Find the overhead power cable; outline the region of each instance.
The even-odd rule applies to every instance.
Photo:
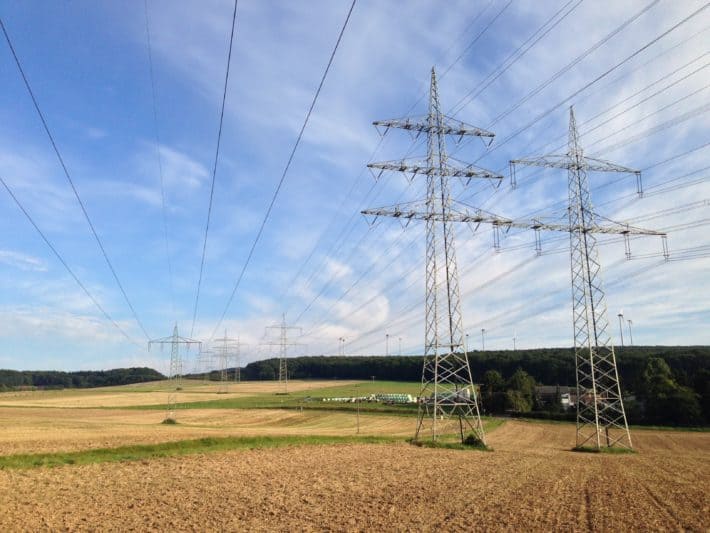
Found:
[[[234,4],[226,68],[221,105],[219,124],[212,175],[208,208],[203,243],[199,274],[196,294],[194,306],[190,337],[193,337],[197,314],[202,280],[203,276],[206,253],[206,248],[212,210],[217,168],[222,135],[224,114],[230,69],[235,29],[238,0],[234,0]]]
[[[466,106],[485,90],[519,60],[541,40],[570,15],[584,0],[579,0],[570,8],[564,14],[563,11],[569,7],[573,0],[569,0],[542,25],[524,42],[506,58],[498,68],[490,72],[488,76],[461,98],[452,108],[452,114],[459,114]]]
[[[503,113],[494,118],[491,125],[495,125],[500,121],[547,87],[583,60],[618,34],[659,3],[660,0],[654,0],[631,17],[626,20],[612,31],[565,66],[542,84],[537,87],[514,105]]]
[[[654,38],[628,56],[611,67],[584,85],[562,100],[535,117],[534,119],[511,134],[484,154],[480,159],[489,155],[512,140],[557,109],[571,101],[574,98],[625,64],[686,23],[706,9],[710,4],[707,3]]]
[[[410,246],[405,248],[398,251],[395,257],[400,256],[406,249],[412,247]],[[618,132],[612,132],[612,133],[607,136],[609,137],[613,136]],[[311,301],[307,308],[311,307],[315,300]],[[351,252],[351,256],[355,251],[357,245],[356,245]],[[321,291],[318,296],[322,294],[325,289],[325,286]],[[533,243],[528,244],[530,245],[525,245],[524,247],[532,246]],[[332,277],[331,279],[326,285],[326,286],[332,281]],[[303,314],[303,311],[300,316],[299,314],[299,320]],[[379,255],[386,255],[385,251],[383,253]],[[528,218],[528,215],[525,215],[524,218]],[[632,106],[632,107],[628,109],[631,109],[636,106]],[[311,331],[314,329],[312,326]],[[636,194],[632,195],[636,197]],[[613,106],[612,109],[615,107],[617,106]],[[342,294],[341,298],[344,296]],[[560,202],[558,203],[563,203],[564,202]],[[557,205],[557,203],[555,204],[552,205]],[[614,182],[610,182],[610,184],[612,183]],[[627,111],[622,112],[623,113]],[[347,264],[347,259],[346,262]]]
[[[0,17],[0,25],[8,45],[32,102],[62,168],[65,176],[75,196],[84,215],[85,219],[110,270],[112,275],[122,294],[134,318],[139,325],[147,339],[151,339],[143,324],[139,318],[123,286],[120,281],[115,269],[94,226],[82,200],[76,188],[72,178],[57,145],[46,120],[28,80],[2,19]]]
[[[255,249],[262,235],[264,229],[285,179],[310,118],[327,76],[349,21],[357,0],[353,0],[351,4],[348,12],[317,89],[315,93],[299,133],[287,161],[277,186],[274,192],[258,231],[225,307],[211,336],[212,339],[216,334],[229,309],[251,260]]]
[[[301,264],[296,274],[292,277],[280,299],[284,300],[299,278],[305,267],[310,261],[324,239],[328,228],[331,228],[338,217],[340,211],[352,194],[357,183],[366,170],[366,165],[354,179],[348,192],[341,202],[339,208],[335,210],[330,222],[322,232],[306,258]],[[492,26],[495,22],[507,9],[511,5],[510,1],[504,5],[468,43],[455,59],[450,63],[439,77],[440,81],[460,61]],[[492,0],[468,22],[465,29],[455,40],[453,44],[441,56],[445,57],[462,35],[466,33],[496,1]],[[353,229],[352,224],[359,214],[359,209],[353,212],[334,241],[336,243],[342,239],[344,235]],[[381,136],[368,160],[368,163],[373,161],[376,154],[382,146],[385,136]],[[410,113],[428,92],[428,88],[420,92],[420,95],[408,109],[405,115]],[[374,182],[365,195],[362,205],[367,205],[367,199],[373,191],[377,182]],[[305,284],[309,285],[315,273],[322,268],[318,266]],[[332,255],[332,250],[325,255]],[[408,153],[412,152],[411,148]]]
[[[141,345],[128,335],[125,331],[111,316],[98,301],[74,272],[59,252],[39,227],[26,209],[16,196],[4,179],[0,176],[0,181],[7,191],[15,203],[43,240],[67,271],[95,306],[108,321],[130,342],[141,348]]]
[[[451,64],[450,63],[439,77],[440,81],[449,72],[480,39],[492,26],[496,21],[507,9],[511,3],[510,1],[500,9],[476,35],[458,55]],[[537,38],[534,43],[530,44],[525,51],[519,52],[525,45],[541,32],[557,18],[574,0],[569,0],[565,5],[551,16],[528,40],[516,49],[496,70],[506,69],[513,63],[505,64],[512,57],[518,54],[517,60],[551,30],[553,26]],[[305,266],[313,256],[317,248],[322,241],[325,232],[324,230],[316,244],[311,250],[306,260],[301,265],[297,273],[287,286],[286,293],[293,288],[296,280],[299,277]],[[360,212],[356,210],[347,221],[340,234],[335,240],[336,244],[342,237],[352,222]],[[427,88],[409,108],[405,116],[411,112],[427,93]],[[576,8],[583,0],[577,0],[577,3],[565,13],[563,17],[558,20],[553,24],[556,25],[560,22]],[[376,153],[380,148],[385,136],[381,136],[379,141],[370,157],[368,162],[372,161]],[[322,267],[314,269],[306,283],[308,286],[317,273]],[[493,4],[489,3],[474,19],[470,26]],[[417,144],[413,144],[405,157],[408,157],[414,150]],[[365,166],[353,183],[353,187],[364,171]],[[374,183],[366,195],[366,199],[371,194],[374,188]],[[346,198],[341,203],[341,207],[352,192],[352,187]],[[333,217],[333,221],[336,219],[337,211]],[[327,255],[338,252],[331,251]],[[453,44],[447,51],[448,52],[452,48]],[[332,222],[327,227],[332,226]],[[338,248],[342,245],[342,241]]]
[[[174,318],[176,314],[174,284],[168,228],[165,190],[160,138],[158,124],[157,99],[152,54],[148,0],[144,0],[147,53],[149,62],[149,69],[152,101],[154,133],[156,144],[156,152],[159,174],[164,239],[169,278],[169,285],[171,297],[171,305]]]

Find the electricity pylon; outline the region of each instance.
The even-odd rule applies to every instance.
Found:
[[[451,433],[457,433],[463,443],[466,433],[472,432],[478,441],[485,445],[485,436],[480,416],[477,392],[472,378],[463,331],[455,245],[454,226],[451,222],[457,208],[450,195],[449,177],[501,180],[502,176],[455,160],[447,156],[446,135],[454,135],[460,141],[465,136],[493,138],[494,134],[443,115],[440,106],[435,71],[432,67],[428,115],[415,119],[398,119],[373,122],[376,127],[403,129],[427,135],[427,160],[406,160],[367,164],[370,169],[380,169],[377,179],[385,171],[398,171],[406,174],[426,176],[426,201],[362,211],[367,215],[426,220],[426,260],[425,349],[415,440],[426,438],[437,439]]]
[[[228,372],[229,361],[234,359],[235,369],[235,382],[239,381],[240,350],[241,344],[238,338],[229,338],[225,329],[224,338],[214,339],[215,345],[215,350],[220,362],[220,384],[218,393],[224,394],[228,392],[229,383]]]
[[[195,344],[201,347],[201,342],[179,336],[177,324],[175,324],[172,336],[159,339],[150,340],[148,344],[148,350],[154,344],[159,344],[162,350],[163,345],[167,344],[171,344],[171,355],[169,377],[169,391],[166,415],[166,421],[175,421],[175,411],[177,391],[181,390],[182,378],[182,359],[180,353],[180,345],[185,345],[189,351],[191,345]]]
[[[666,234],[614,222],[603,225],[597,223],[599,216],[593,209],[587,175],[589,171],[629,173],[637,176],[637,193],[642,194],[640,172],[614,163],[585,156],[581,147],[573,109],[570,109],[568,152],[562,155],[551,155],[511,161],[511,174],[514,181],[516,164],[565,169],[568,173],[568,226],[537,224],[527,226],[537,230],[548,229],[570,232],[570,242],[574,343],[577,389],[576,447],[591,446],[597,448],[618,446],[632,449],[632,443],[623,403],[603,288],[596,236],[597,233],[624,235],[626,254],[630,258],[629,235],[656,235],[662,237],[664,257],[668,258]],[[535,242],[539,249],[539,236]]]
[[[265,335],[268,339],[269,330],[279,330],[279,336],[278,340],[271,340],[261,343],[267,346],[279,346],[279,382],[282,387],[282,394],[288,394],[288,379],[287,352],[289,346],[302,346],[302,344],[289,341],[288,331],[297,331],[298,335],[302,335],[302,328],[299,327],[287,326],[285,320],[285,315],[282,315],[282,324],[266,327]]]
[[[194,370],[194,374],[202,374],[204,383],[208,384],[210,380],[210,374],[215,362],[215,354],[214,350],[201,346],[199,351],[195,359]]]

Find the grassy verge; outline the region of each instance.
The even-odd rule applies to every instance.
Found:
[[[237,437],[207,438],[141,445],[94,449],[84,451],[0,456],[0,469],[27,469],[43,467],[53,467],[67,465],[82,465],[109,462],[132,461],[205,453],[209,453],[243,449],[254,449],[309,445],[366,443],[372,444],[396,442],[400,439],[386,437],[364,436],[341,437],[333,436],[260,436],[256,437]]]
[[[470,435],[463,444],[457,440],[461,437],[457,435],[444,435],[441,440],[424,440],[416,441],[410,438],[407,442],[413,445],[420,447],[443,449],[467,450],[490,451],[494,450],[487,446]],[[497,418],[482,418],[484,432],[487,434],[493,431],[505,423],[505,419]]]
[[[410,440],[409,443],[419,447],[442,449],[468,450],[481,451],[493,451],[493,449],[481,443],[471,444],[467,444],[459,442],[443,441],[439,440],[435,441],[430,440],[422,441],[418,441]]]
[[[617,454],[634,454],[637,452],[632,449],[625,448],[619,447],[605,447],[599,448],[588,446],[580,446],[572,448],[572,452],[587,453]]]

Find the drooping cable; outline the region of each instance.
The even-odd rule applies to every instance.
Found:
[[[224,114],[230,69],[235,29],[238,0],[234,0],[234,5],[231,28],[229,45],[221,106],[220,116],[214,161],[212,175],[208,208],[207,217],[204,234],[200,268],[194,305],[190,337],[193,337],[196,320],[205,262],[207,241],[212,210],[217,168],[222,135]]]
[[[249,265],[255,249],[262,235],[265,226],[268,220],[279,193],[282,187],[292,162],[297,149],[300,143],[324,83],[351,16],[357,0],[353,0],[351,4],[344,23],[342,27],[325,69],[311,103],[299,133],[287,161],[277,186],[274,192],[258,231],[225,307],[210,338],[214,337],[228,311]]]
[[[130,342],[134,344],[138,347],[142,346],[126,333],[126,332],[111,316],[98,301],[70,267],[66,261],[40,228],[3,178],[0,176],[0,182],[5,188],[12,199],[52,252],[83,291],[105,318]]]
[[[167,217],[166,198],[161,150],[160,138],[158,125],[157,98],[152,53],[149,12],[148,7],[148,0],[144,0],[146,39],[152,99],[153,119],[154,133],[156,144],[156,152],[159,174],[163,228],[166,256],[169,278],[169,284],[171,299],[171,303],[173,318],[176,314],[174,283],[169,235]]]
[[[139,325],[146,338],[151,339],[142,322],[139,318],[130,300],[104,247],[103,243],[94,226],[83,202],[76,188],[72,178],[57,145],[46,120],[33,91],[5,26],[0,17],[0,26],[13,57],[35,109],[61,166],[64,174],[73,192],[84,215],[84,217],[95,239],[103,257],[131,312],[134,318]]]

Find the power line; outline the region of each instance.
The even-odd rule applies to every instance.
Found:
[[[670,30],[664,34],[663,34],[655,39],[655,40],[648,44],[642,49],[638,51],[634,54],[634,56],[641,52],[641,51],[649,46],[661,38],[665,35],[666,35],[676,27],[684,22],[685,21],[681,21],[681,23],[680,23]],[[698,13],[697,12],[693,14],[692,13],[691,17]],[[631,58],[627,58],[626,61],[627,61]],[[690,17],[686,19],[687,21]],[[600,79],[602,78],[597,78]]]
[[[458,114],[472,101],[484,91],[496,80],[501,76],[514,64],[520,59],[541,40],[570,15],[584,0],[579,0],[565,13],[556,20],[555,20],[574,0],[570,0],[565,4],[556,12],[525,41],[512,53],[508,56],[498,68],[490,73],[485,79],[472,89],[465,95],[451,108],[453,114]],[[521,49],[528,45],[524,50]],[[494,73],[498,70],[497,74]]]
[[[509,6],[512,2],[507,2],[502,9],[491,18],[483,29],[474,37],[460,54],[456,58],[444,71],[440,78],[441,79],[455,66],[472,47],[492,26],[495,22]],[[503,62],[496,70],[502,69],[499,75],[509,68],[512,64],[505,65],[506,62],[518,52],[521,48],[542,31],[547,26],[563,11],[574,1],[570,0],[560,9],[556,12],[526,41],[521,45],[511,54]],[[582,0],[580,0],[559,19],[530,45],[524,52],[520,53],[513,63],[523,55],[546,35],[575,9],[581,4]],[[321,239],[311,251],[306,261],[301,266],[298,273],[294,278],[289,286],[293,286],[293,283],[315,252],[315,249],[321,241]],[[426,93],[425,91],[410,107],[406,114],[412,111],[414,107],[418,104]],[[383,135],[370,158],[371,160],[380,147],[384,138]],[[352,214],[345,227],[347,228],[357,214],[357,211]],[[320,267],[312,273],[308,280],[307,285],[312,280],[316,272],[320,270]],[[365,196],[368,198],[374,187],[374,184]],[[413,150],[414,144],[410,149],[405,157],[409,156]],[[476,18],[483,14],[491,4],[489,4]],[[367,232],[356,246],[359,245],[367,234]],[[358,179],[363,174],[362,170],[358,175]],[[343,230],[341,236],[346,232]],[[342,237],[339,236],[336,242]],[[487,86],[480,91],[484,90]]]
[[[129,341],[139,347],[141,346],[131,337],[124,330],[109,314],[98,301],[73,271],[59,252],[38,226],[29,213],[16,196],[4,179],[0,176],[0,181],[7,191],[15,203],[25,216],[52,252],[83,291],[105,318]]]
[[[439,78],[443,79],[446,75],[480,39],[492,26],[497,19],[505,12],[510,5],[510,0],[488,22],[468,43],[464,49],[447,67]],[[323,240],[327,230],[324,230],[300,267],[287,286],[286,290],[280,299],[284,298],[295,285],[295,281],[297,280],[305,267],[312,258]],[[330,222],[325,228],[330,228],[336,220],[340,210],[351,195],[359,179],[365,172],[365,166],[352,182],[349,192],[342,200],[340,206],[335,212]],[[359,209],[354,211],[335,240],[333,246],[344,238],[344,235],[353,229],[352,223],[359,213]],[[495,0],[491,0],[470,22],[466,24],[466,28],[472,27],[475,23],[493,4]],[[386,135],[382,135],[369,158],[368,162],[372,162],[383,143]],[[415,102],[410,106],[405,115],[411,112],[427,93],[424,89]],[[362,201],[362,206],[366,205],[367,200],[376,186],[376,181],[368,190]],[[314,270],[305,285],[309,285],[316,272],[321,270],[322,266]],[[445,57],[454,45],[453,43],[441,56]],[[414,148],[414,143],[408,152],[408,155]],[[454,40],[459,40],[465,31]],[[327,255],[334,253],[331,248]]]
[[[710,3],[706,4],[652,39],[640,48],[602,73],[592,80],[587,83],[559,102],[538,115],[528,123],[509,135],[502,141],[486,152],[479,160],[489,155],[509,142],[550,114],[560,107],[571,101],[572,99],[600,81],[626,63],[640,54],[699,14],[708,7]]]
[[[148,0],[144,0],[145,23],[146,33],[147,52],[149,61],[149,68],[152,100],[154,132],[156,143],[156,151],[159,173],[161,196],[161,202],[165,247],[169,278],[169,283],[171,298],[172,314],[176,316],[174,283],[169,238],[166,204],[166,199],[163,170],[158,123],[157,104],[157,99],[154,72],[152,54]]]
[[[698,150],[704,146],[696,147],[676,156],[667,159],[658,163],[656,163],[646,168],[649,168],[678,158],[679,157],[683,156]],[[321,326],[316,325],[311,328],[310,333],[316,330]],[[529,246],[528,244],[518,246],[517,248],[523,248],[528,247],[532,245],[532,242]],[[551,242],[554,240],[564,240],[565,238],[564,236],[559,239],[552,239],[547,242]],[[362,306],[358,307],[359,310],[365,305],[367,305],[368,301]],[[675,181],[680,178],[675,178],[668,181]],[[699,224],[694,222],[693,227],[695,227]],[[610,244],[614,241],[609,241],[604,244]],[[552,252],[547,252],[542,255],[548,255]],[[382,329],[379,327],[374,329],[377,330]],[[506,271],[506,275],[510,273],[511,271],[507,272]],[[366,333],[365,336],[369,335],[369,333]],[[672,229],[678,229],[677,227]],[[508,249],[506,247],[506,252]],[[401,250],[399,256],[402,252]],[[391,327],[391,324],[388,326]],[[699,169],[702,171],[703,169]],[[699,221],[702,223],[703,221]],[[669,229],[671,228],[666,228]],[[498,279],[500,278],[495,278]],[[469,292],[471,291],[466,291]]]
[[[205,261],[207,240],[212,210],[217,168],[222,134],[224,114],[229,76],[236,20],[236,16],[238,0],[235,0],[234,5],[226,69],[220,115],[216,146],[211,183],[208,209],[204,235],[199,275],[193,313],[192,323],[190,337],[193,336],[197,313]]]
[[[330,283],[332,280],[331,278],[317,296],[310,302],[305,310],[301,312],[297,321],[302,317],[306,310],[312,306],[315,301],[324,293],[325,289]],[[396,258],[401,256],[407,249],[412,247],[413,242],[410,242],[410,244],[401,250],[394,256],[392,260]],[[336,301],[336,302],[341,300],[353,287],[357,283],[362,280],[362,276]],[[389,248],[378,255],[377,259],[382,256],[387,254],[391,248],[394,243]],[[353,249],[351,252],[351,257],[355,252],[356,248],[362,243],[360,241]],[[314,331],[318,326],[317,325],[312,327],[310,331]],[[374,264],[366,271],[371,271],[374,266]],[[520,247],[527,247],[532,245],[533,243],[529,244]],[[687,152],[689,153],[700,148],[696,148]],[[617,132],[613,132],[608,136],[612,136]],[[318,320],[315,324],[319,324],[322,320]],[[553,206],[558,204],[552,204]],[[529,215],[525,215],[526,218]],[[632,196],[636,196],[635,194]]]
[[[545,83],[548,85],[581,60],[621,31],[656,4],[657,1],[651,3],[635,15],[627,20],[604,38],[588,49],[581,55],[577,57],[574,61],[555,74],[552,78]],[[641,49],[636,51],[632,56],[628,57],[623,61],[604,74],[588,84],[582,89],[573,94],[573,95],[550,110],[544,115],[539,117],[524,128],[515,133],[516,136],[533,125],[544,116],[570,99],[595,83],[622,64],[626,62],[637,55],[642,51],[658,40],[672,31],[683,23],[699,13],[703,9],[701,8],[663,34],[646,45]],[[497,145],[494,149],[483,155],[488,155],[501,145]],[[666,53],[664,52],[655,58]],[[510,138],[503,142],[508,142]],[[464,146],[462,144],[459,149]],[[540,90],[545,87],[541,87]]]
[[[345,31],[357,0],[353,0],[351,4],[344,23],[342,27],[323,74],[307,113],[302,126],[292,149],[278,184],[274,192],[254,241],[252,245],[225,307],[215,328],[211,336],[214,337],[229,309],[242,280],[245,272],[249,265],[255,249],[259,241],[285,179],[312,113]]]
[[[0,24],[7,43],[23,80],[26,88],[44,128],[65,175],[84,215],[86,221],[112,274],[112,275],[122,294],[134,318],[139,325],[147,339],[151,339],[143,324],[139,318],[123,286],[120,281],[112,263],[109,258],[102,242],[96,231],[83,202],[77,190],[66,165],[39,105],[10,38],[2,19],[0,17]]]
[[[640,11],[625,21],[611,32],[582,53],[560,70],[520,100],[513,106],[493,119],[491,126],[495,125],[501,120],[517,109],[531,98],[536,95],[595,51],[634,22],[644,14],[658,4],[660,0],[654,0],[646,6]]]

